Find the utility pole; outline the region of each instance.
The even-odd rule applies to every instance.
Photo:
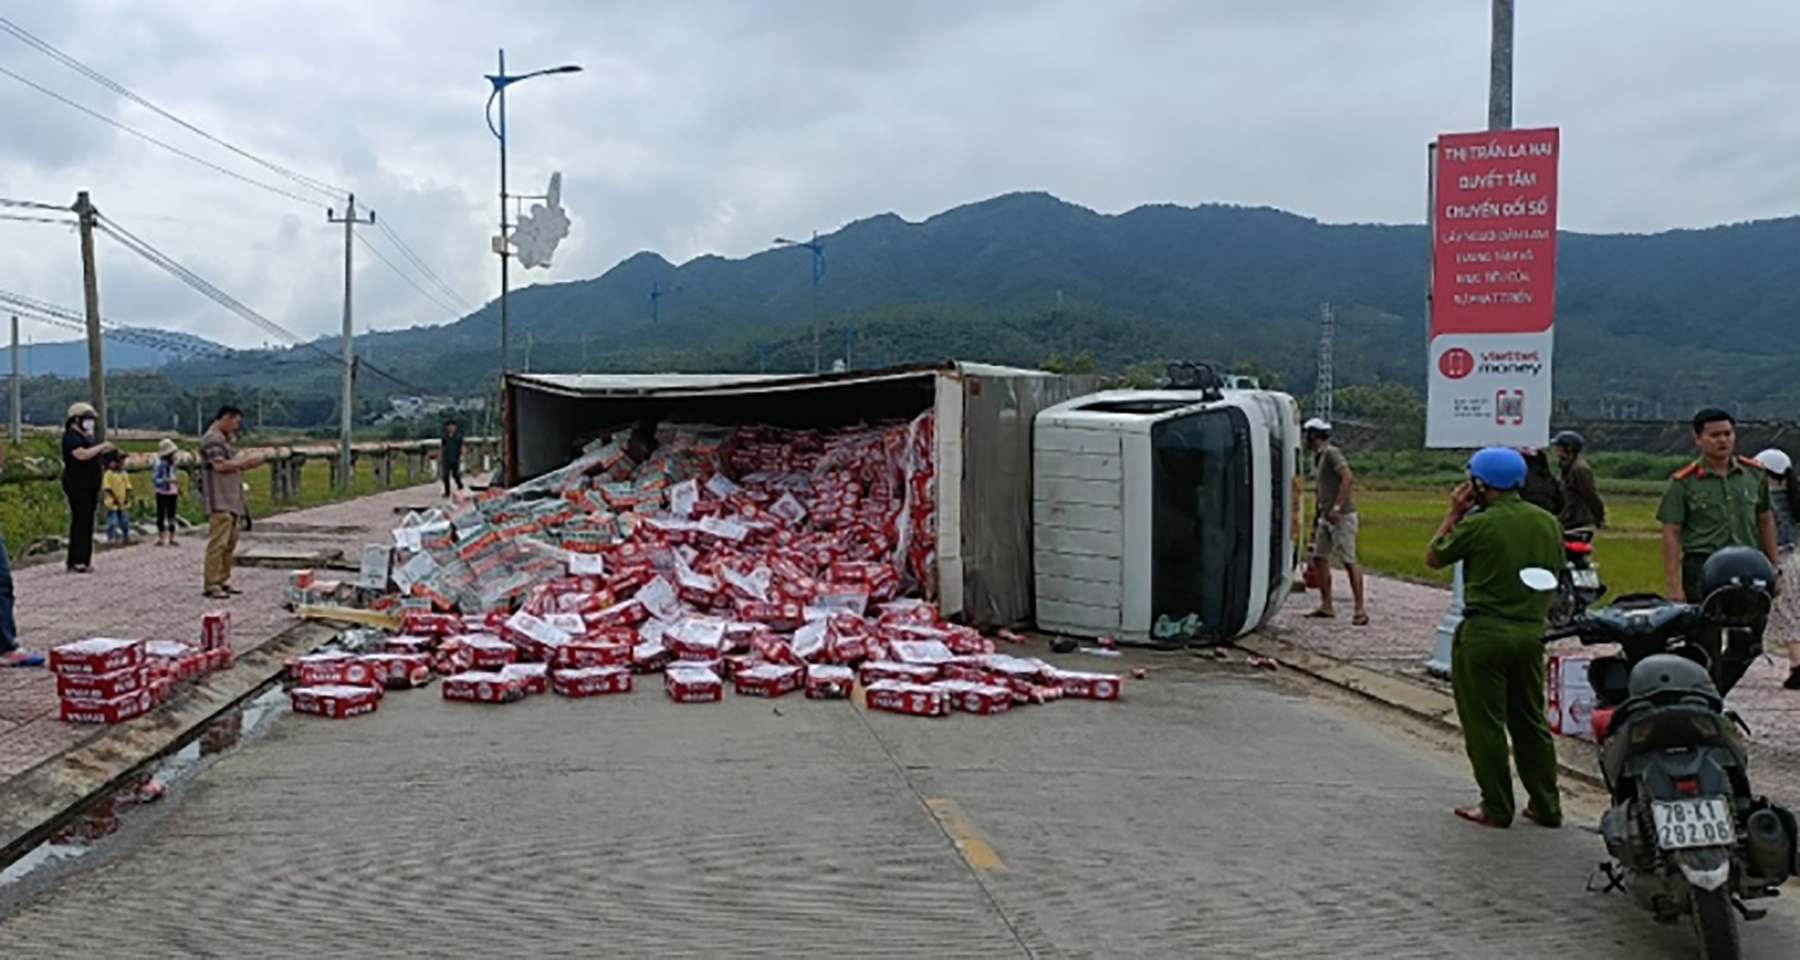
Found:
[[[523,362],[523,368],[524,372],[529,373],[531,369],[531,355],[533,340],[532,331],[528,330],[525,333],[525,348]]]
[[[22,414],[21,407],[22,393],[20,365],[21,361],[21,354],[19,330],[19,319],[15,314],[11,319],[11,364],[9,437],[12,443],[19,443],[22,433]]]
[[[81,257],[82,256],[91,403],[96,411],[96,441],[105,440],[107,422],[101,320],[93,233],[97,218],[97,212],[91,203],[88,191],[79,191],[73,209],[78,215]]]
[[[351,446],[354,417],[354,380],[356,365],[353,341],[353,311],[352,307],[354,227],[359,224],[372,225],[375,221],[375,214],[370,210],[367,219],[358,219],[354,194],[347,198],[346,214],[339,219],[329,208],[326,216],[329,223],[343,223],[345,232],[344,298],[342,328],[342,357],[343,371],[338,484],[340,490],[350,490],[354,474]]]
[[[1315,397],[1314,416],[1328,423],[1333,421],[1333,349],[1335,333],[1335,315],[1332,305],[1328,302],[1321,304],[1321,326],[1318,350],[1318,367]]]
[[[1490,130],[1507,130],[1512,128],[1513,106],[1514,0],[1492,0],[1492,19],[1488,124]],[[1464,617],[1465,592],[1464,565],[1459,561],[1453,569],[1451,606],[1439,623],[1433,657],[1425,665],[1428,672],[1440,676],[1450,676],[1454,636]]]
[[[1510,130],[1513,125],[1513,89],[1512,76],[1514,45],[1514,0],[1492,0],[1492,17],[1489,114],[1488,126],[1490,130]]]

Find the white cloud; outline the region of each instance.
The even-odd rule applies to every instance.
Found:
[[[1008,190],[1041,189],[1108,213],[1151,202],[1269,204],[1334,221],[1418,221],[1423,213],[1424,144],[1436,133],[1485,121],[1488,5],[1367,0],[922,0],[918,2],[541,0],[527,5],[411,0],[183,0],[168,2],[0,0],[0,13],[181,116],[240,146],[316,178],[351,187],[470,303],[495,295],[496,146],[481,117],[497,45],[507,46],[513,72],[576,61],[586,72],[522,83],[509,96],[512,189],[535,193],[560,168],[574,227],[547,278],[589,277],[641,248],[681,261],[704,253],[746,256],[770,241],[892,210],[912,219]],[[1564,127],[1563,219],[1569,229],[1642,231],[1791,214],[1800,182],[1800,118],[1783,106],[1800,79],[1789,45],[1800,32],[1800,6],[1764,0],[1708,8],[1651,0],[1629,6],[1588,1],[1520,5],[1517,121]],[[336,330],[341,312],[342,230],[326,223],[324,209],[269,195],[146,145],[0,76],[0,196],[64,202],[88,188],[103,212],[268,316],[308,337]],[[102,239],[103,307],[116,320],[164,325],[247,346],[266,336]],[[307,192],[116,97],[0,33],[0,65],[247,176]],[[0,221],[0,287],[76,307],[81,285],[74,237],[59,228]],[[358,246],[358,326],[397,327],[448,317]],[[374,230],[367,237],[403,268],[405,258]],[[515,271],[515,284],[547,277]]]

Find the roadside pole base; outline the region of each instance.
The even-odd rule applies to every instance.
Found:
[[[1455,633],[1463,618],[1464,587],[1462,563],[1454,566],[1451,606],[1438,625],[1433,656],[1424,663],[1425,670],[1433,676],[1447,680],[1451,673],[1451,652]]]

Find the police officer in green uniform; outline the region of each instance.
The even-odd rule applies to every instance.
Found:
[[[1701,570],[1711,554],[1727,546],[1745,546],[1761,550],[1779,572],[1778,537],[1764,469],[1753,460],[1736,456],[1735,422],[1729,413],[1719,409],[1704,409],[1695,415],[1692,424],[1700,458],[1672,475],[1656,514],[1663,527],[1663,556],[1667,590],[1671,599],[1700,604],[1705,598],[1700,590]],[[1729,650],[1715,631],[1696,638],[1714,658],[1714,679],[1723,694],[1743,676],[1760,648],[1761,626],[1749,631],[1734,631]]]
[[[1541,640],[1551,596],[1524,585],[1519,573],[1530,566],[1554,571],[1563,558],[1562,532],[1556,517],[1519,497],[1528,473],[1524,457],[1512,448],[1494,447],[1479,451],[1468,461],[1468,480],[1453,493],[1451,508],[1426,552],[1426,563],[1435,570],[1462,562],[1465,587],[1464,616],[1451,647],[1453,692],[1467,752],[1482,799],[1480,804],[1456,809],[1457,816],[1483,825],[1505,828],[1514,820],[1515,802],[1508,753],[1508,733],[1529,802],[1524,816],[1545,827],[1560,827],[1562,816],[1557,779],[1557,758],[1545,711],[1545,656]]]

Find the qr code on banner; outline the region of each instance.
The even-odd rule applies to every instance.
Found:
[[[1495,418],[1497,423],[1510,423],[1517,424],[1522,422],[1524,418],[1524,396],[1522,391],[1500,391],[1496,396]]]

